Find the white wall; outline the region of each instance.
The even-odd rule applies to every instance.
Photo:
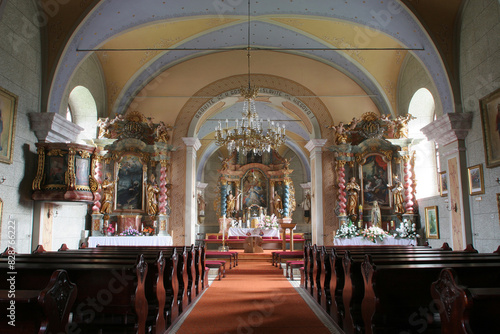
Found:
[[[27,113],[40,111],[41,64],[41,45],[38,25],[34,25],[37,10],[33,1],[10,1],[4,0],[2,4],[3,10],[0,17],[0,86],[18,96],[18,102],[12,164],[0,163],[0,177],[6,177],[5,183],[0,184],[0,197],[3,201],[3,205],[0,248],[2,252],[7,246],[7,229],[10,221],[15,223],[16,229],[15,234],[16,248],[18,252],[29,252],[31,248],[32,218],[33,204],[31,197],[31,183],[35,174],[36,163],[35,148],[36,138],[30,129]]]
[[[464,9],[460,41],[460,76],[463,108],[464,112],[473,112],[474,117],[471,131],[466,139],[467,153],[467,162],[468,166],[483,164],[485,187],[485,194],[470,197],[474,245],[480,252],[491,252],[497,248],[500,243],[500,226],[498,210],[495,194],[500,193],[500,186],[495,179],[500,176],[500,168],[486,168],[479,104],[479,100],[500,87],[500,6],[498,1],[490,0],[469,0]]]

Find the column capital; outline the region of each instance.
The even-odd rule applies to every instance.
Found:
[[[472,113],[449,113],[444,115],[440,118],[421,129],[421,130],[428,139],[436,142],[441,146],[445,146],[456,141],[465,139],[472,126]]]
[[[306,150],[307,149],[312,153],[314,149],[321,148],[326,144],[327,140],[328,139],[311,139],[305,146]]]
[[[183,140],[186,147],[192,147],[196,151],[201,147],[201,143],[199,139],[195,137],[182,137],[182,141]]]

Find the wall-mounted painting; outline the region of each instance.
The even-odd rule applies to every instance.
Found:
[[[144,173],[143,164],[139,156],[130,154],[124,155],[117,165],[118,169],[116,187],[116,210],[129,211],[144,210],[144,200],[143,196],[144,192]]]
[[[486,167],[490,168],[500,165],[500,89],[497,90],[481,99],[480,100],[481,117],[482,121],[483,137],[486,160]]]
[[[13,151],[17,106],[17,96],[0,87],[0,162],[11,164],[13,160]]]
[[[429,207],[425,207],[425,221],[426,237],[429,239],[439,239],[439,226],[438,215],[437,206],[433,206]]]
[[[445,171],[439,173],[439,185],[440,195],[443,197],[448,195],[448,189],[447,172]]]
[[[484,194],[485,190],[484,189],[484,181],[482,165],[480,164],[478,165],[472,166],[468,168],[469,193],[472,195]]]

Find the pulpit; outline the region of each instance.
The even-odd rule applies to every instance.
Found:
[[[293,251],[294,247],[293,230],[296,226],[296,223],[281,223],[280,226],[281,227],[283,232],[282,241],[282,250],[285,251],[286,251],[286,230],[289,229],[290,231],[290,251]]]

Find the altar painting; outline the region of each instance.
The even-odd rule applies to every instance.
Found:
[[[143,210],[143,183],[144,185],[143,165],[138,156],[132,155],[125,155],[117,166],[119,166],[117,178],[116,193],[116,210]]]
[[[363,201],[364,205],[371,204],[375,201],[380,205],[389,206],[390,204],[388,182],[388,176],[391,173],[389,164],[385,161],[381,155],[371,155],[366,158],[365,163],[361,166],[361,170],[363,178]]]
[[[262,207],[267,207],[267,179],[261,171],[257,170],[252,170],[247,172],[242,181],[243,195],[243,207],[246,208],[255,205]]]

